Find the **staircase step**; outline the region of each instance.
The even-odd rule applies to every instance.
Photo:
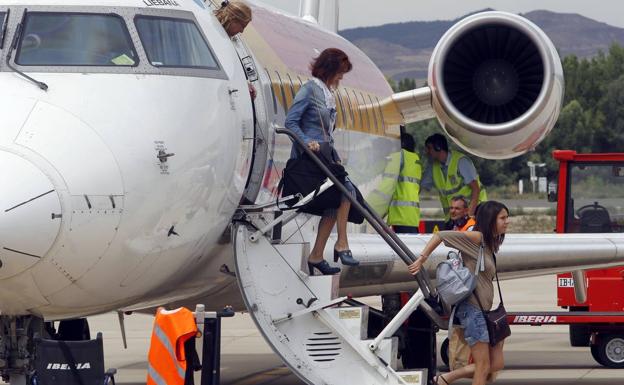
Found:
[[[418,375],[423,378],[422,371],[412,371],[401,373],[407,378],[403,381],[396,372],[398,341],[397,337],[382,339],[374,352],[368,347],[373,340],[366,339],[370,308],[366,306],[344,306],[346,297],[338,297],[340,275],[310,276],[307,270],[307,257],[309,253],[309,243],[301,241],[287,244],[274,244],[265,236],[255,238],[249,235],[258,228],[239,224],[234,227],[235,256],[237,276],[246,305],[266,340],[296,374],[313,385],[348,383],[372,385],[393,385],[418,384]],[[308,234],[307,239],[313,239],[314,234]]]

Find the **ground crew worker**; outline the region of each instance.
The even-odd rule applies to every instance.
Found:
[[[449,211],[450,215],[450,220],[445,223],[446,230],[465,231],[471,231],[476,222],[473,218],[468,215],[468,201],[466,197],[462,196],[453,196],[451,200]],[[454,370],[463,367],[471,363],[470,348],[465,339],[463,329],[459,327],[455,327],[449,341],[448,349],[449,365],[449,369]]]
[[[400,152],[396,152],[391,154],[386,158],[387,162],[382,175],[381,176],[381,180],[375,189],[368,194],[365,199],[369,206],[381,217],[387,217],[389,206],[396,188],[398,177],[400,170]]]
[[[461,195],[452,197],[449,209],[450,220],[445,223],[445,230],[464,231],[471,231],[476,222],[473,217],[468,216],[469,208],[468,210],[469,204],[467,198]]]
[[[197,327],[193,313],[189,310],[185,308],[181,308],[174,310],[168,311],[160,307],[157,311],[148,355],[148,364],[147,385],[184,385],[185,381],[187,366],[187,360],[184,345],[186,341],[196,336],[197,332]]]
[[[425,142],[425,148],[430,161],[421,183],[421,187],[426,188],[435,187],[438,192],[440,201],[445,214],[446,220],[450,219],[449,210],[452,196],[461,195],[469,198],[469,215],[474,216],[476,206],[479,203],[487,200],[486,192],[480,181],[473,163],[467,156],[458,151],[450,151],[448,147],[448,143],[445,137],[440,134],[435,134],[428,137]]]
[[[415,142],[412,136],[401,129],[401,151],[391,155],[391,161],[399,164],[399,171],[396,184],[391,199],[386,220],[396,233],[419,233],[420,211],[419,199],[420,187],[420,181],[422,177],[422,167],[419,156],[415,152]],[[435,372],[435,330],[429,317],[419,308],[414,311],[408,321],[410,330],[405,337],[405,342],[408,347],[402,356],[404,367],[417,368],[427,368],[429,374],[427,383],[432,379]],[[401,302],[398,296],[391,294],[382,297],[383,301],[394,301]]]
[[[381,181],[376,185],[378,186],[368,194],[365,199],[369,206],[381,217],[385,218],[388,216],[390,204],[396,191],[400,172],[402,167],[403,151],[402,150],[391,153],[386,159],[384,170],[381,176]],[[401,127],[402,136],[404,131],[404,127]]]
[[[399,157],[400,169],[396,186],[388,209],[387,222],[393,229],[397,233],[419,233],[418,227],[420,220],[420,210],[419,199],[420,181],[422,177],[422,168],[419,156],[415,152],[415,143],[413,137],[409,134],[401,132],[401,143],[402,149],[395,157]]]

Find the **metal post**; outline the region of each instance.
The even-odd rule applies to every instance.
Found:
[[[378,346],[384,339],[392,336],[409,317],[412,313],[420,304],[424,300],[424,296],[420,289],[419,289],[397,314],[380,333],[369,345],[370,350],[373,351],[377,350]]]
[[[220,319],[216,312],[206,312],[205,314],[203,334],[204,334],[204,342],[201,350],[202,352],[202,356],[201,385],[219,385],[220,379]]]
[[[199,332],[195,342],[195,349],[198,356],[199,362],[203,364],[203,350],[205,334],[205,327],[204,327],[206,315],[205,306],[199,303],[196,307],[194,315],[195,315],[195,321]],[[203,370],[201,371],[196,371],[193,373],[194,377],[194,384],[202,384],[202,378]]]

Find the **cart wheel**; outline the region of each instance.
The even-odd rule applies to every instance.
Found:
[[[596,346],[598,356],[601,360],[596,360],[603,365],[612,368],[624,368],[624,335],[618,334],[606,334],[604,335],[599,335]]]
[[[599,346],[597,345],[590,345],[590,351],[592,356],[597,363],[601,365],[606,366],[606,365],[602,360],[599,354]]]
[[[445,338],[440,348],[440,352],[441,358],[445,365],[450,368],[449,363],[449,339]]]

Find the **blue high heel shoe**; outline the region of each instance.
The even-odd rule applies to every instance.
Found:
[[[340,259],[343,265],[351,266],[355,266],[359,265],[360,262],[358,260],[354,259],[351,250],[346,250],[338,251],[334,248],[334,262],[337,262],[339,258]]]
[[[327,261],[323,260],[323,261],[316,263],[308,262],[309,273],[311,277],[312,276],[314,275],[314,268],[315,268],[320,271],[322,275],[333,275],[338,273],[342,270],[338,267],[332,267]]]

